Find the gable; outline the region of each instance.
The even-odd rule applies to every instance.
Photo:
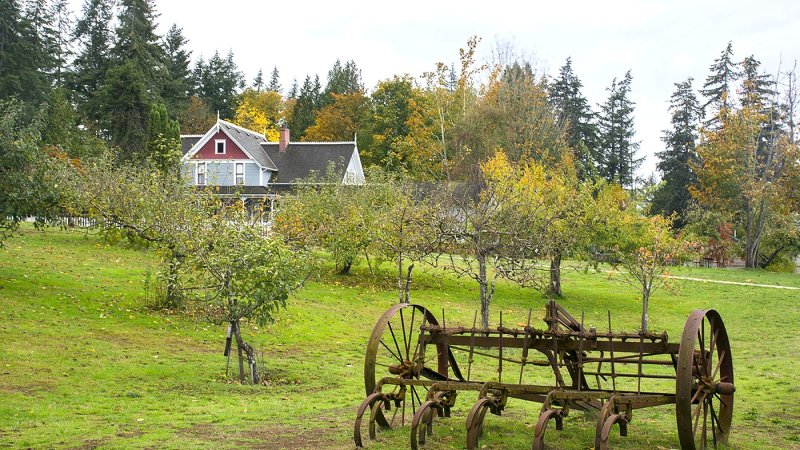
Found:
[[[239,146],[222,131],[218,131],[196,152],[192,155],[191,159],[198,159],[209,160],[250,159]],[[216,154],[215,149],[217,140],[224,140],[226,148],[225,154]]]

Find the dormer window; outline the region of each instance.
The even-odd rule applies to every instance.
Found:
[[[215,140],[215,154],[219,155],[227,153],[226,152],[226,140],[222,139],[217,139],[219,140]]]

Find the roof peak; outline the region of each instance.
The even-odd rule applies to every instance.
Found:
[[[245,132],[248,133],[259,136],[265,139],[263,140],[267,140],[266,139],[265,135],[252,130],[250,130],[232,123],[221,119],[218,119],[218,124],[221,124],[220,123]]]
[[[293,141],[288,144],[291,145],[302,145],[306,144],[309,145],[332,144],[355,144],[355,141]],[[270,144],[268,145],[276,144],[274,145],[280,144],[277,142],[269,141],[264,141],[259,144],[264,145]]]

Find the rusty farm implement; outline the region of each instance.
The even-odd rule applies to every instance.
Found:
[[[532,327],[530,311],[526,322],[505,326],[501,313],[499,326],[487,328],[457,326],[446,323],[443,311],[440,322],[433,313],[420,305],[398,304],[386,311],[374,327],[367,346],[364,370],[367,397],[358,408],[354,431],[355,446],[363,447],[365,437],[375,438],[379,430],[410,424],[410,448],[416,449],[432,436],[435,417],[449,417],[458,396],[471,396],[474,402],[466,418],[467,449],[476,449],[482,436],[487,413],[500,415],[510,398],[535,402],[541,405],[532,440],[532,449],[543,449],[547,424],[555,421],[555,428],[561,431],[565,416],[573,410],[598,412],[594,449],[607,449],[614,426],[625,437],[635,409],[671,404],[675,406],[678,439],[682,449],[707,448],[725,443],[730,430],[735,387],[729,339],[720,315],[715,310],[696,310],[689,315],[679,343],[670,343],[666,333],[636,332],[612,332],[610,312],[607,330],[588,329],[553,300],[546,305],[543,330]]]

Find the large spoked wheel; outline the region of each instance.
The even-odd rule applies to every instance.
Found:
[[[728,336],[723,322],[719,314],[714,310],[695,310],[689,317],[685,325],[680,344],[676,380],[676,413],[678,432],[682,450],[704,449],[726,443],[731,425],[735,387],[731,351]]]
[[[373,329],[367,347],[364,368],[365,389],[367,395],[373,394],[379,380],[385,377],[395,377],[403,379],[417,379],[421,377],[433,379],[446,379],[447,367],[447,352],[445,346],[440,342],[432,348],[425,348],[419,340],[422,324],[439,325],[432,313],[422,306],[413,304],[398,304],[387,310],[380,318]],[[391,417],[386,417],[382,410],[376,411],[374,421],[383,428],[390,428],[405,423],[405,400],[401,406],[394,411]],[[411,406],[409,417],[426,398],[426,388],[410,385],[406,395],[411,397]],[[437,360],[438,371],[434,371],[424,365]]]

